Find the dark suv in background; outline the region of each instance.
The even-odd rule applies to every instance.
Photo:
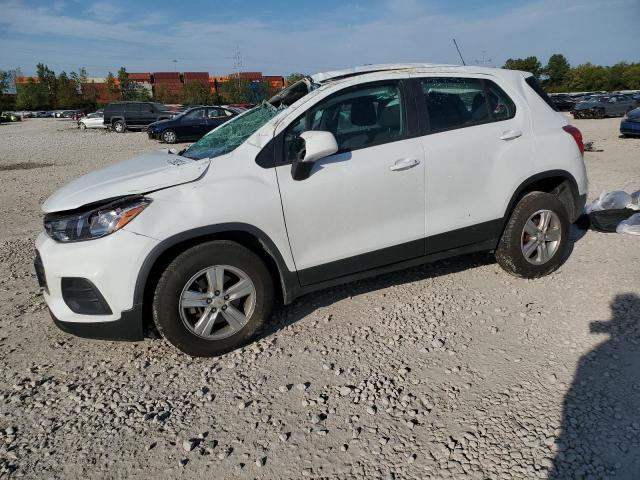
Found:
[[[109,104],[104,109],[104,124],[120,134],[129,129],[143,129],[152,123],[159,120],[171,118],[174,113],[167,110],[163,104],[152,102],[121,101]]]
[[[200,106],[191,108],[177,115],[170,119],[162,120],[153,123],[148,127],[147,131],[150,138],[158,139],[170,144],[180,141],[190,141],[197,140],[210,131],[234,117],[238,115],[238,111],[234,109],[217,106]]]

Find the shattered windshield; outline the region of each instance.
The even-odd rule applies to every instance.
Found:
[[[206,135],[197,142],[192,145],[181,155],[185,157],[198,160],[204,158],[212,158],[226,154],[234,150],[282,110],[285,106],[277,108],[266,102],[264,102],[233,120],[226,123],[210,133]]]
[[[285,89],[271,98],[268,102],[264,101],[259,105],[217,128],[186,149],[181,155],[185,157],[197,160],[205,158],[212,158],[229,153],[234,150],[244,142],[254,133],[279,113],[319,86],[304,78]]]

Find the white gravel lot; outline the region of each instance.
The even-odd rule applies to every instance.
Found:
[[[311,294],[275,311],[268,330],[252,345],[216,359],[193,359],[175,351],[150,330],[148,340],[134,344],[77,339],[58,330],[49,319],[32,270],[33,242],[41,228],[40,203],[63,183],[94,169],[162,146],[141,133],[114,134],[101,131],[77,131],[70,120],[33,119],[0,128],[0,477],[61,479],[82,478],[308,478],[640,479],[640,237],[573,230],[574,248],[567,262],[554,275],[533,281],[514,278],[502,271],[488,254],[465,256]],[[640,190],[640,139],[618,139],[618,119],[574,121],[600,152],[585,154],[591,183],[590,200],[606,189]]]

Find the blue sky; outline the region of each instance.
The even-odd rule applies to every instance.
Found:
[[[0,0],[0,69],[20,67],[25,74],[33,73],[37,62],[43,62],[56,71],[72,71],[84,65],[91,76],[102,76],[123,66],[132,71],[207,71],[213,74],[225,74],[234,70],[234,52],[239,48],[245,70],[257,70],[267,74],[308,73],[368,63],[415,62],[460,63],[451,39],[455,36],[467,63],[501,66],[506,58],[536,55],[545,63],[549,55],[556,52],[564,53],[572,64],[590,62],[608,65],[621,61],[640,61],[640,0],[472,0],[466,1],[444,0],[425,1],[413,0],[297,0],[196,0],[192,1],[132,0],[87,1],[71,0]]]

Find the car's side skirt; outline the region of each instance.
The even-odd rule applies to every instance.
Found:
[[[399,245],[312,267],[298,271],[298,276],[301,286],[294,294],[295,297],[312,291],[401,269],[467,253],[486,250],[492,250],[496,248],[504,226],[504,218],[486,222]]]

